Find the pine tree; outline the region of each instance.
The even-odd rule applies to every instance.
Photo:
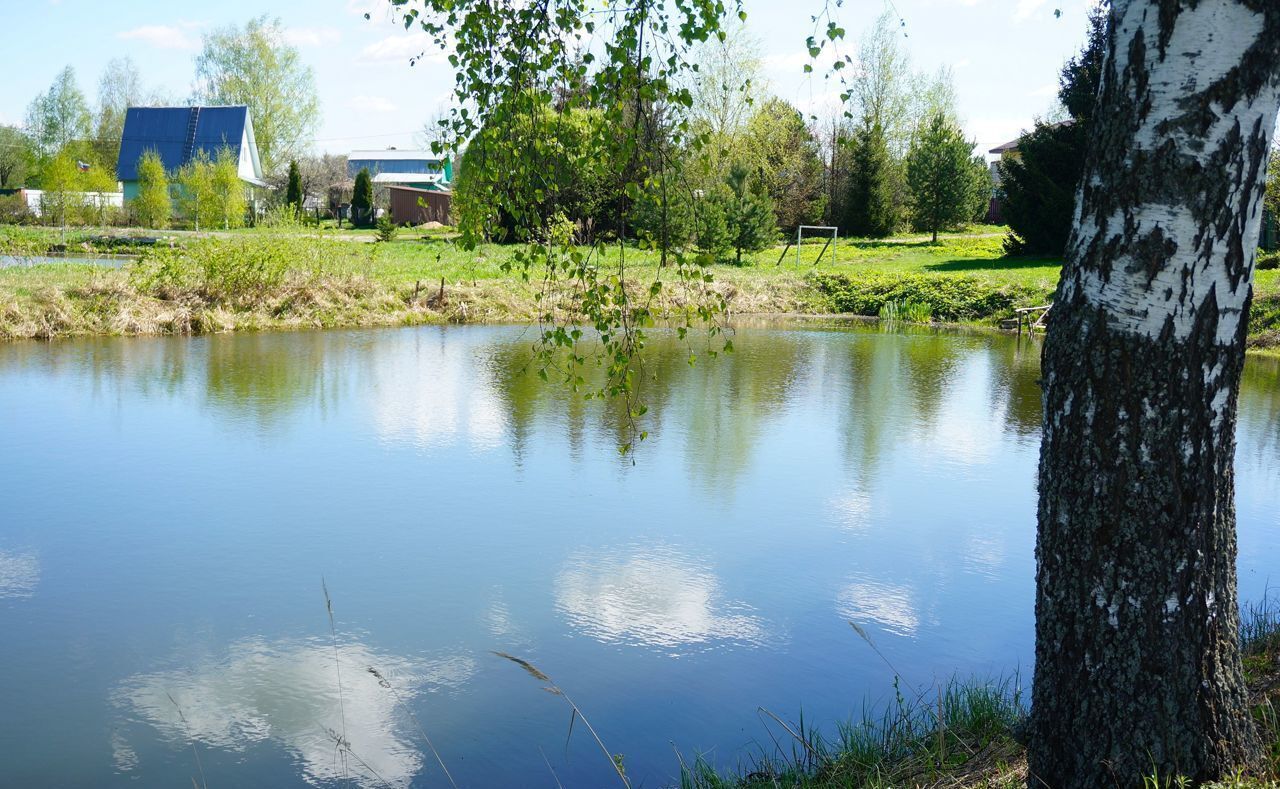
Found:
[[[970,220],[974,213],[974,203],[985,190],[986,171],[976,171],[973,156],[974,144],[964,139],[962,131],[942,113],[936,113],[913,142],[907,158],[907,179],[913,213],[913,223],[919,229],[931,232],[935,244],[940,230],[954,228]]]
[[[844,227],[848,234],[857,237],[882,238],[891,235],[897,223],[892,174],[892,162],[885,135],[879,123],[865,121],[853,141],[853,150],[848,211]]]
[[[301,176],[298,164],[296,160],[292,160],[290,163],[286,193],[286,204],[291,207],[296,216],[301,216],[303,198],[302,191]]]
[[[728,189],[725,215],[729,236],[729,245],[735,250],[735,262],[741,265],[743,251],[757,251],[770,245],[777,237],[777,228],[772,201],[764,191],[751,183],[750,172],[745,165],[736,164],[731,167],[726,179]]]
[[[170,219],[171,203],[168,178],[161,160],[155,150],[147,150],[137,163],[138,195],[133,201],[133,207],[138,223],[144,227],[158,229],[167,227]]]
[[[372,221],[373,193],[372,180],[367,168],[362,168],[358,173],[355,180],[351,205],[352,209],[352,224],[359,226],[368,226]]]

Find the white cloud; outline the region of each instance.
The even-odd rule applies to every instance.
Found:
[[[1047,0],[1018,0],[1012,16],[1014,22],[1021,22],[1030,19],[1040,8],[1044,6]]]
[[[119,32],[116,37],[123,40],[134,40],[143,42],[160,49],[193,50],[198,47],[199,42],[186,32],[178,27],[163,25],[145,25],[130,30]]]
[[[1026,94],[1031,97],[1035,97],[1039,98],[1057,96],[1060,87],[1055,83],[1049,83]]]
[[[446,57],[425,32],[407,32],[390,35],[363,48],[360,58],[361,62],[370,63],[399,61],[406,62],[410,59],[421,56],[428,62],[442,62]]]
[[[284,40],[291,45],[299,47],[316,47],[336,43],[341,40],[341,33],[338,29],[331,27],[303,27],[299,28],[290,28],[284,31]]]

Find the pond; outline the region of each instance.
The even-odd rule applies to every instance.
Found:
[[[524,371],[534,333],[518,327],[459,327],[0,344],[0,665],[0,785],[247,785],[447,786],[425,734],[461,786],[611,786],[611,767],[578,722],[569,741],[570,708],[498,651],[529,660],[570,694],[639,786],[667,786],[697,753],[726,768],[786,737],[761,709],[835,733],[835,724],[892,697],[894,673],[848,626],[857,621],[908,685],[925,687],[954,676],[1028,676],[1031,668],[1035,479],[1039,434],[1038,347],[1007,336],[811,325],[738,330],[734,354],[687,364],[689,349],[669,338],[654,342],[646,391],[648,439],[628,458],[617,452],[629,433],[618,405],[582,401]],[[1280,561],[1280,366],[1254,358],[1243,383],[1238,450],[1241,596],[1260,599]],[[335,739],[350,742],[351,759],[340,758]]]

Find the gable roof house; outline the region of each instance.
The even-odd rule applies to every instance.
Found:
[[[249,187],[266,187],[248,106],[236,106],[148,107],[129,107],[126,113],[116,174],[122,183],[125,200],[134,199],[138,193],[137,164],[146,151],[155,150],[168,173],[172,174],[202,153],[214,160],[225,146],[239,158],[239,178]]]

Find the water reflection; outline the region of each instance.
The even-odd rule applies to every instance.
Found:
[[[921,616],[913,599],[913,590],[907,586],[864,579],[857,579],[849,583],[838,592],[836,604],[837,612],[841,617],[863,626],[873,622],[889,633],[906,636],[914,636],[921,625]]]
[[[576,631],[604,642],[636,644],[677,653],[694,648],[709,648],[716,643],[759,644],[767,635],[762,621],[748,606],[724,600],[717,577],[708,569],[666,546],[633,547],[623,552],[581,551],[570,557],[555,580],[556,606]]]
[[[39,582],[40,566],[37,557],[32,554],[23,554],[0,551],[0,598],[26,598],[32,596]]]
[[[401,703],[426,690],[461,687],[477,669],[470,657],[451,657],[433,661],[420,661],[380,654],[357,642],[334,645],[325,642],[273,643],[256,639],[231,644],[227,659],[185,669],[138,675],[123,683],[114,696],[115,704],[153,726],[164,739],[177,743],[195,741],[206,747],[238,751],[269,741],[292,755],[303,778],[310,782],[334,781],[348,777],[360,786],[407,786],[423,766],[422,750]],[[112,741],[117,767],[126,771],[139,761],[128,741]],[[349,744],[350,758],[340,759],[335,738],[342,736]],[[338,693],[338,670],[341,675],[341,702]],[[368,671],[373,666],[383,678]]]

